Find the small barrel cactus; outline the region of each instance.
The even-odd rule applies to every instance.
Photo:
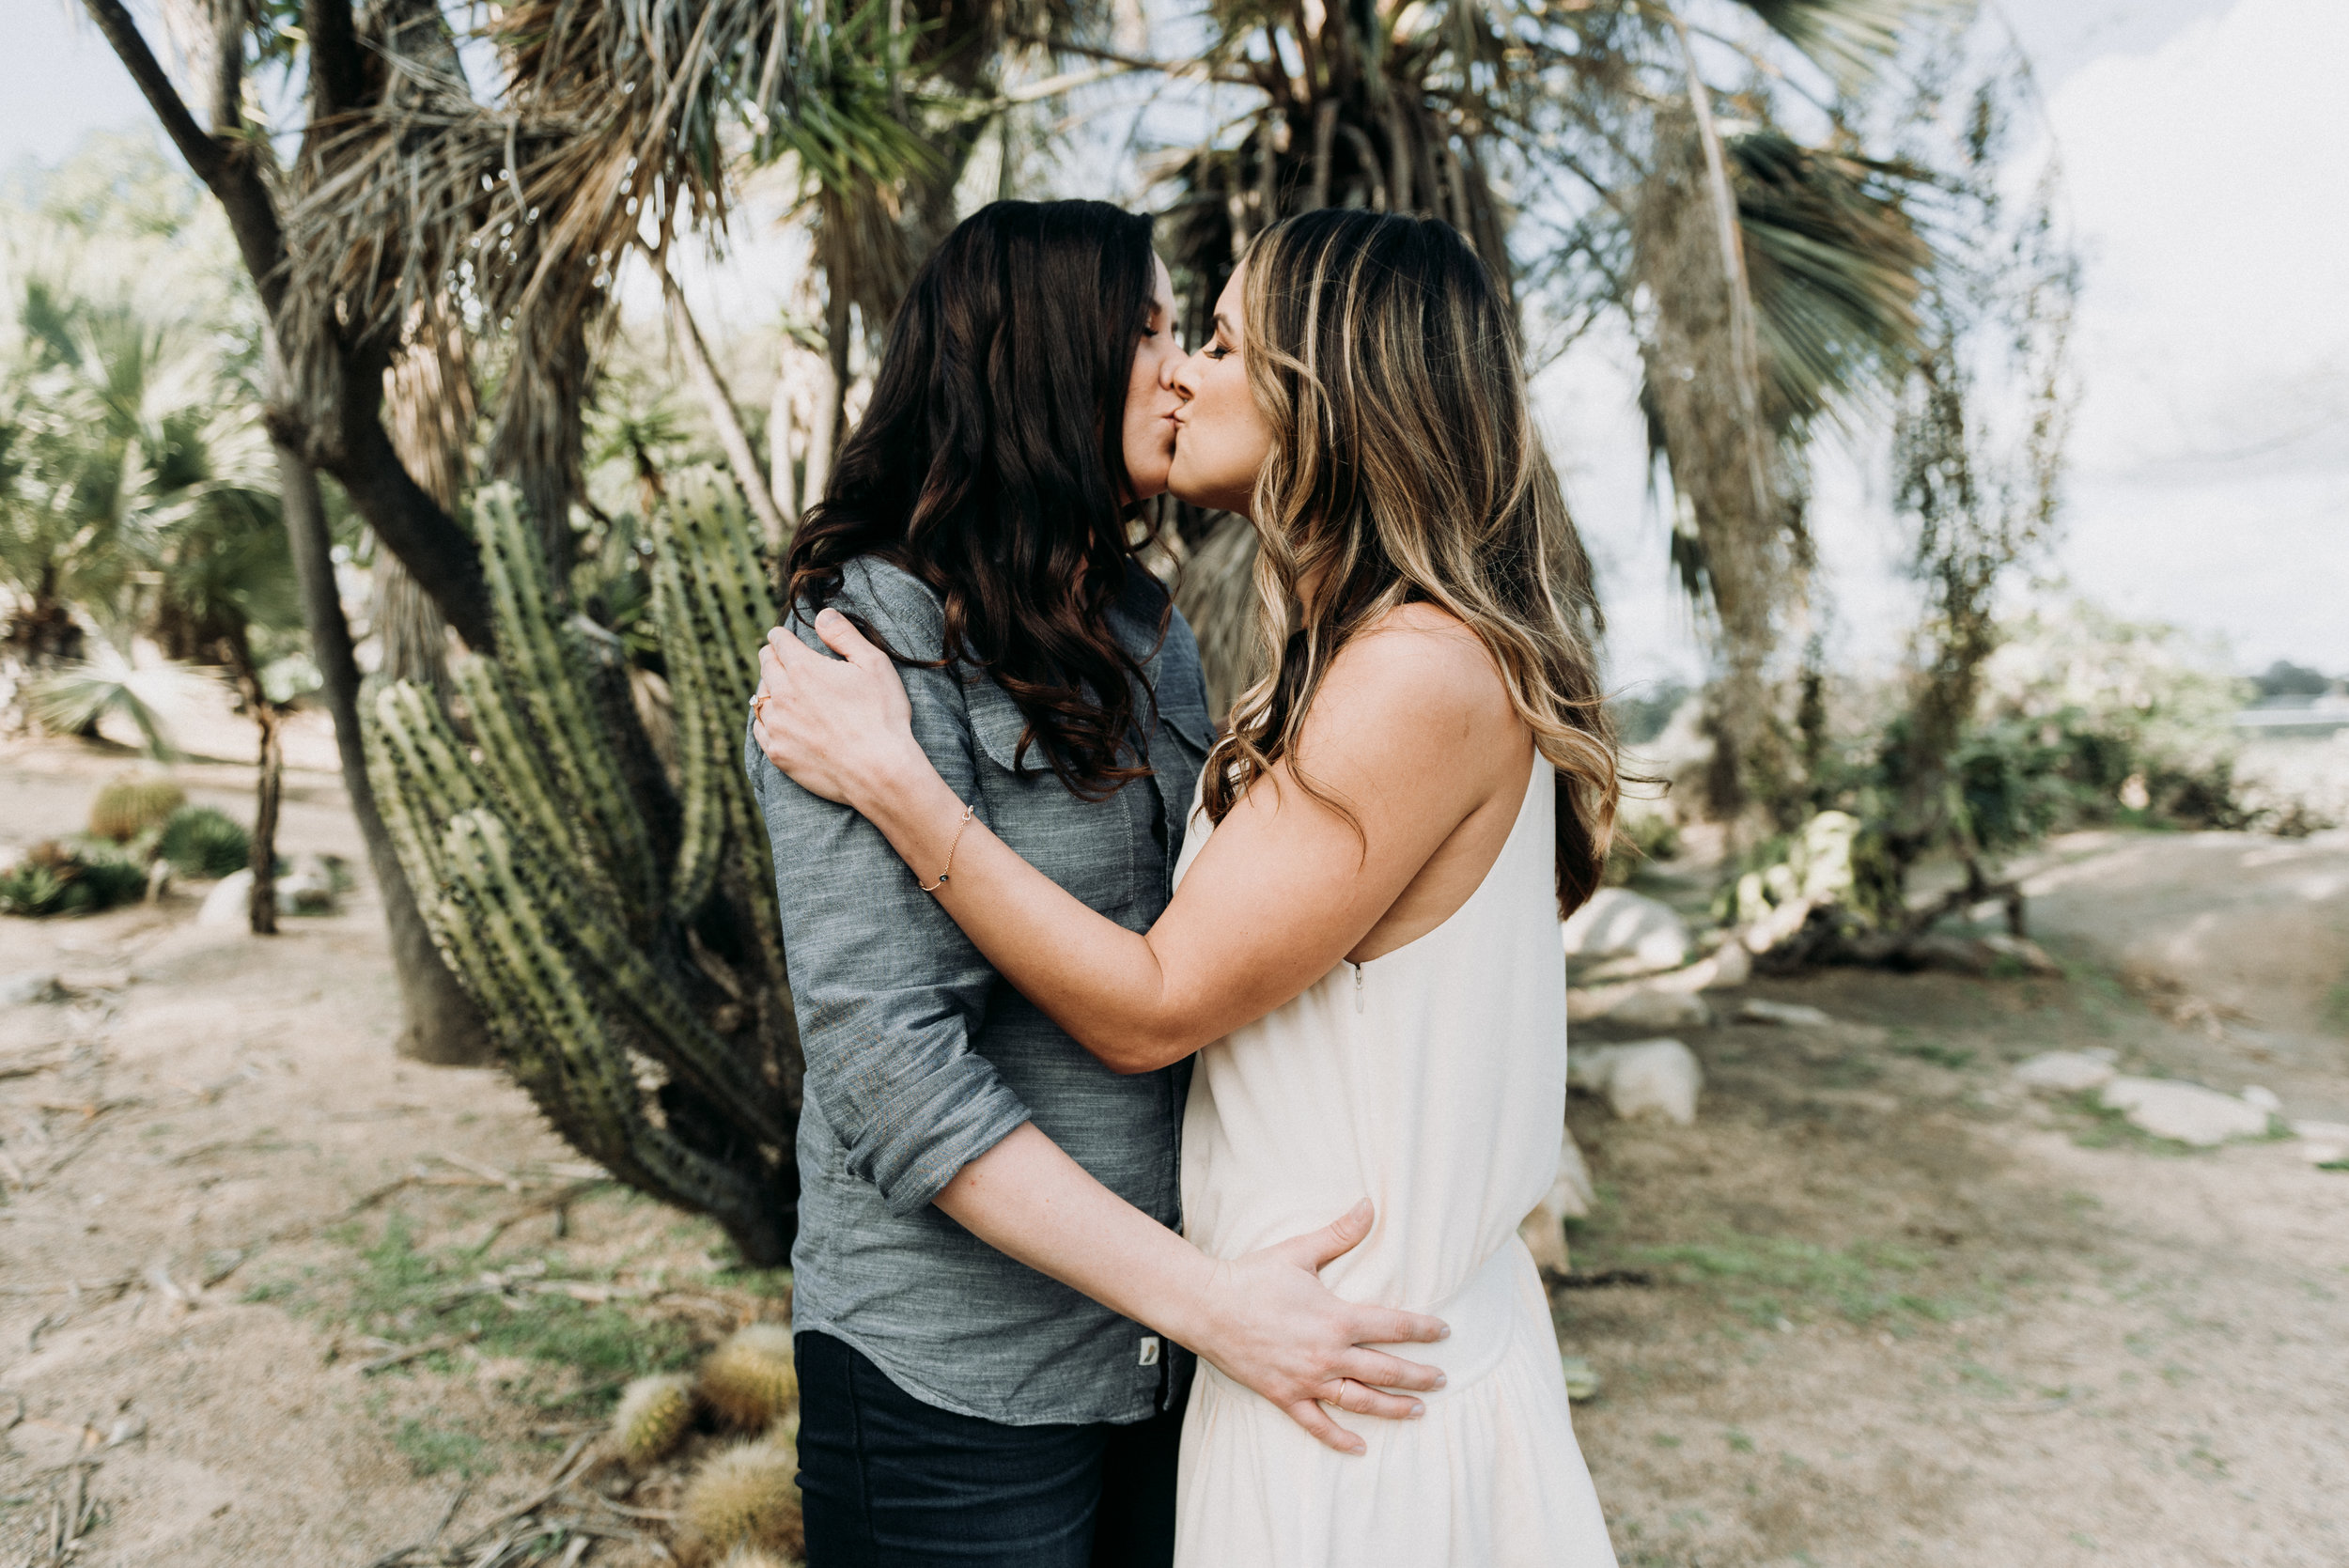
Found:
[[[626,1387],[614,1413],[612,1430],[614,1446],[629,1467],[642,1470],[673,1452],[691,1426],[697,1409],[692,1377],[683,1374],[670,1374],[640,1377]]]
[[[748,1548],[798,1560],[805,1553],[796,1452],[789,1446],[761,1439],[720,1452],[700,1467],[678,1501],[677,1554],[690,1566],[721,1560],[722,1555]]]
[[[780,1324],[754,1323],[738,1331],[708,1355],[701,1368],[698,1386],[701,1397],[727,1423],[743,1431],[766,1431],[796,1408],[799,1391],[790,1328]]]
[[[147,772],[134,771],[117,776],[101,787],[89,812],[88,831],[92,836],[125,845],[148,830],[160,827],[187,803],[183,788],[168,778]]]
[[[792,1560],[775,1554],[760,1547],[744,1545],[738,1547],[723,1560],[719,1568],[800,1568]]]

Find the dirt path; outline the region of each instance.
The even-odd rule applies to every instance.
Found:
[[[1753,990],[1818,1006],[1851,1026],[1813,1032],[1736,1025],[1688,1032],[1709,1079],[1696,1128],[1619,1123],[1580,1098],[1571,1111],[1604,1198],[1573,1244],[1578,1273],[1628,1269],[1649,1283],[1560,1292],[1561,1340],[1605,1379],[1576,1420],[1626,1564],[2343,1564],[2349,1556],[2349,1174],[2315,1170],[2280,1141],[2186,1155],[2007,1088],[2007,1063],[2046,1048],[2108,1045],[2132,1067],[2275,1088],[2296,1113],[2341,1116],[2349,1074],[2323,1001],[2332,978],[2287,964],[2309,1012],[2238,999],[2202,972],[2153,988],[2118,978],[2170,924],[2201,918],[2179,864],[2322,879],[2327,846],[2247,866],[2276,844],[2234,838],[2073,844],[2041,907],[2070,978],[2002,981],[1835,972]],[[601,1187],[495,1074],[412,1067],[392,1056],[393,992],[366,891],[337,917],[292,922],[273,942],[194,926],[193,895],[75,922],[0,921],[0,971],[57,970],[71,999],[0,1010],[0,1565],[24,1561],[79,1485],[91,1500],[76,1564],[359,1568],[446,1525],[451,1538],[522,1498],[635,1370],[677,1362],[737,1321],[780,1312],[783,1281],[733,1269],[713,1229]],[[17,843],[71,828],[116,759],[46,746],[0,756],[0,837]],[[325,755],[289,790],[289,846],[358,854]],[[243,769],[192,768],[197,794],[238,804]],[[602,1542],[588,1564],[654,1561],[646,1549]],[[2086,930],[2100,907],[2145,931]],[[2313,919],[2339,916],[2338,893],[2302,900]],[[2243,950],[2264,963],[2292,919]],[[2199,951],[2226,953],[2221,918]]]
[[[2104,1043],[2139,1071],[2189,1055],[2200,1042],[2115,990],[2073,980],[1981,983],[1937,976],[1832,975],[1757,989],[1887,1029],[1887,1040],[1735,1027],[1692,1036],[1711,1079],[1702,1122],[1690,1130],[1635,1127],[1579,1101],[1575,1118],[1607,1200],[1575,1252],[1578,1270],[1645,1267],[1665,1288],[1565,1293],[1561,1342],[1593,1358],[1610,1384],[1577,1421],[1626,1563],[2341,1565],[2349,1559],[2349,1175],[2316,1170],[2287,1141],[2190,1154],[2161,1146],[2081,1110],[2031,1103],[2003,1086],[2003,1063],[2040,1049]]]

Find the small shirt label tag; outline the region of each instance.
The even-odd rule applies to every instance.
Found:
[[[1161,1342],[1159,1336],[1143,1336],[1139,1343],[1139,1365],[1146,1367],[1158,1365],[1160,1359]]]

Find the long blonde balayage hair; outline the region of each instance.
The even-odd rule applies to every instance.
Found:
[[[1261,545],[1255,575],[1260,642],[1270,674],[1240,694],[1206,771],[1205,805],[1218,821],[1258,778],[1295,754],[1307,713],[1333,660],[1348,644],[1405,602],[1430,602],[1455,616],[1482,641],[1507,687],[1512,704],[1556,770],[1557,885],[1562,914],[1582,905],[1598,885],[1619,794],[1616,751],[1589,639],[1598,621],[1583,551],[1532,422],[1513,319],[1489,274],[1457,232],[1440,221],[1325,209],[1289,219],[1261,233],[1245,256],[1243,361],[1255,404],[1271,431],[1270,456],[1256,477],[1252,506]]]

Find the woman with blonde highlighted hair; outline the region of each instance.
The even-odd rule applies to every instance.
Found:
[[[1183,1238],[1090,1191],[1032,1127],[963,1169],[957,1218],[984,1224],[991,1203],[1061,1218],[998,1245],[1202,1354],[1182,1437],[1175,1558],[1190,1564],[1612,1564],[1605,1526],[1573,1434],[1545,1292],[1516,1227],[1553,1181],[1565,1088],[1564,966],[1555,924],[1595,888],[1617,798],[1614,749],[1595,682],[1585,567],[1532,424],[1509,308],[1459,234],[1439,222],[1324,210],[1260,235],[1218,303],[1214,336],[1173,374],[1182,404],[1169,488],[1187,500],[1246,513],[1260,534],[1261,628],[1269,674],[1242,694],[1208,761],[1166,910],[1139,934],[1096,914],[995,839],[910,741],[895,669],[837,615],[816,626],[839,660],[781,636],[766,650],[760,746],[794,780],[866,815],[1002,976],[1108,1066],[1141,1073],[1197,1054],[1182,1137]],[[1361,1345],[1316,1361],[1253,1348],[1246,1307],[1215,1281],[1271,1254],[1314,1272],[1340,1298],[1441,1320],[1439,1341]],[[1290,1239],[1356,1204],[1315,1249]]]

